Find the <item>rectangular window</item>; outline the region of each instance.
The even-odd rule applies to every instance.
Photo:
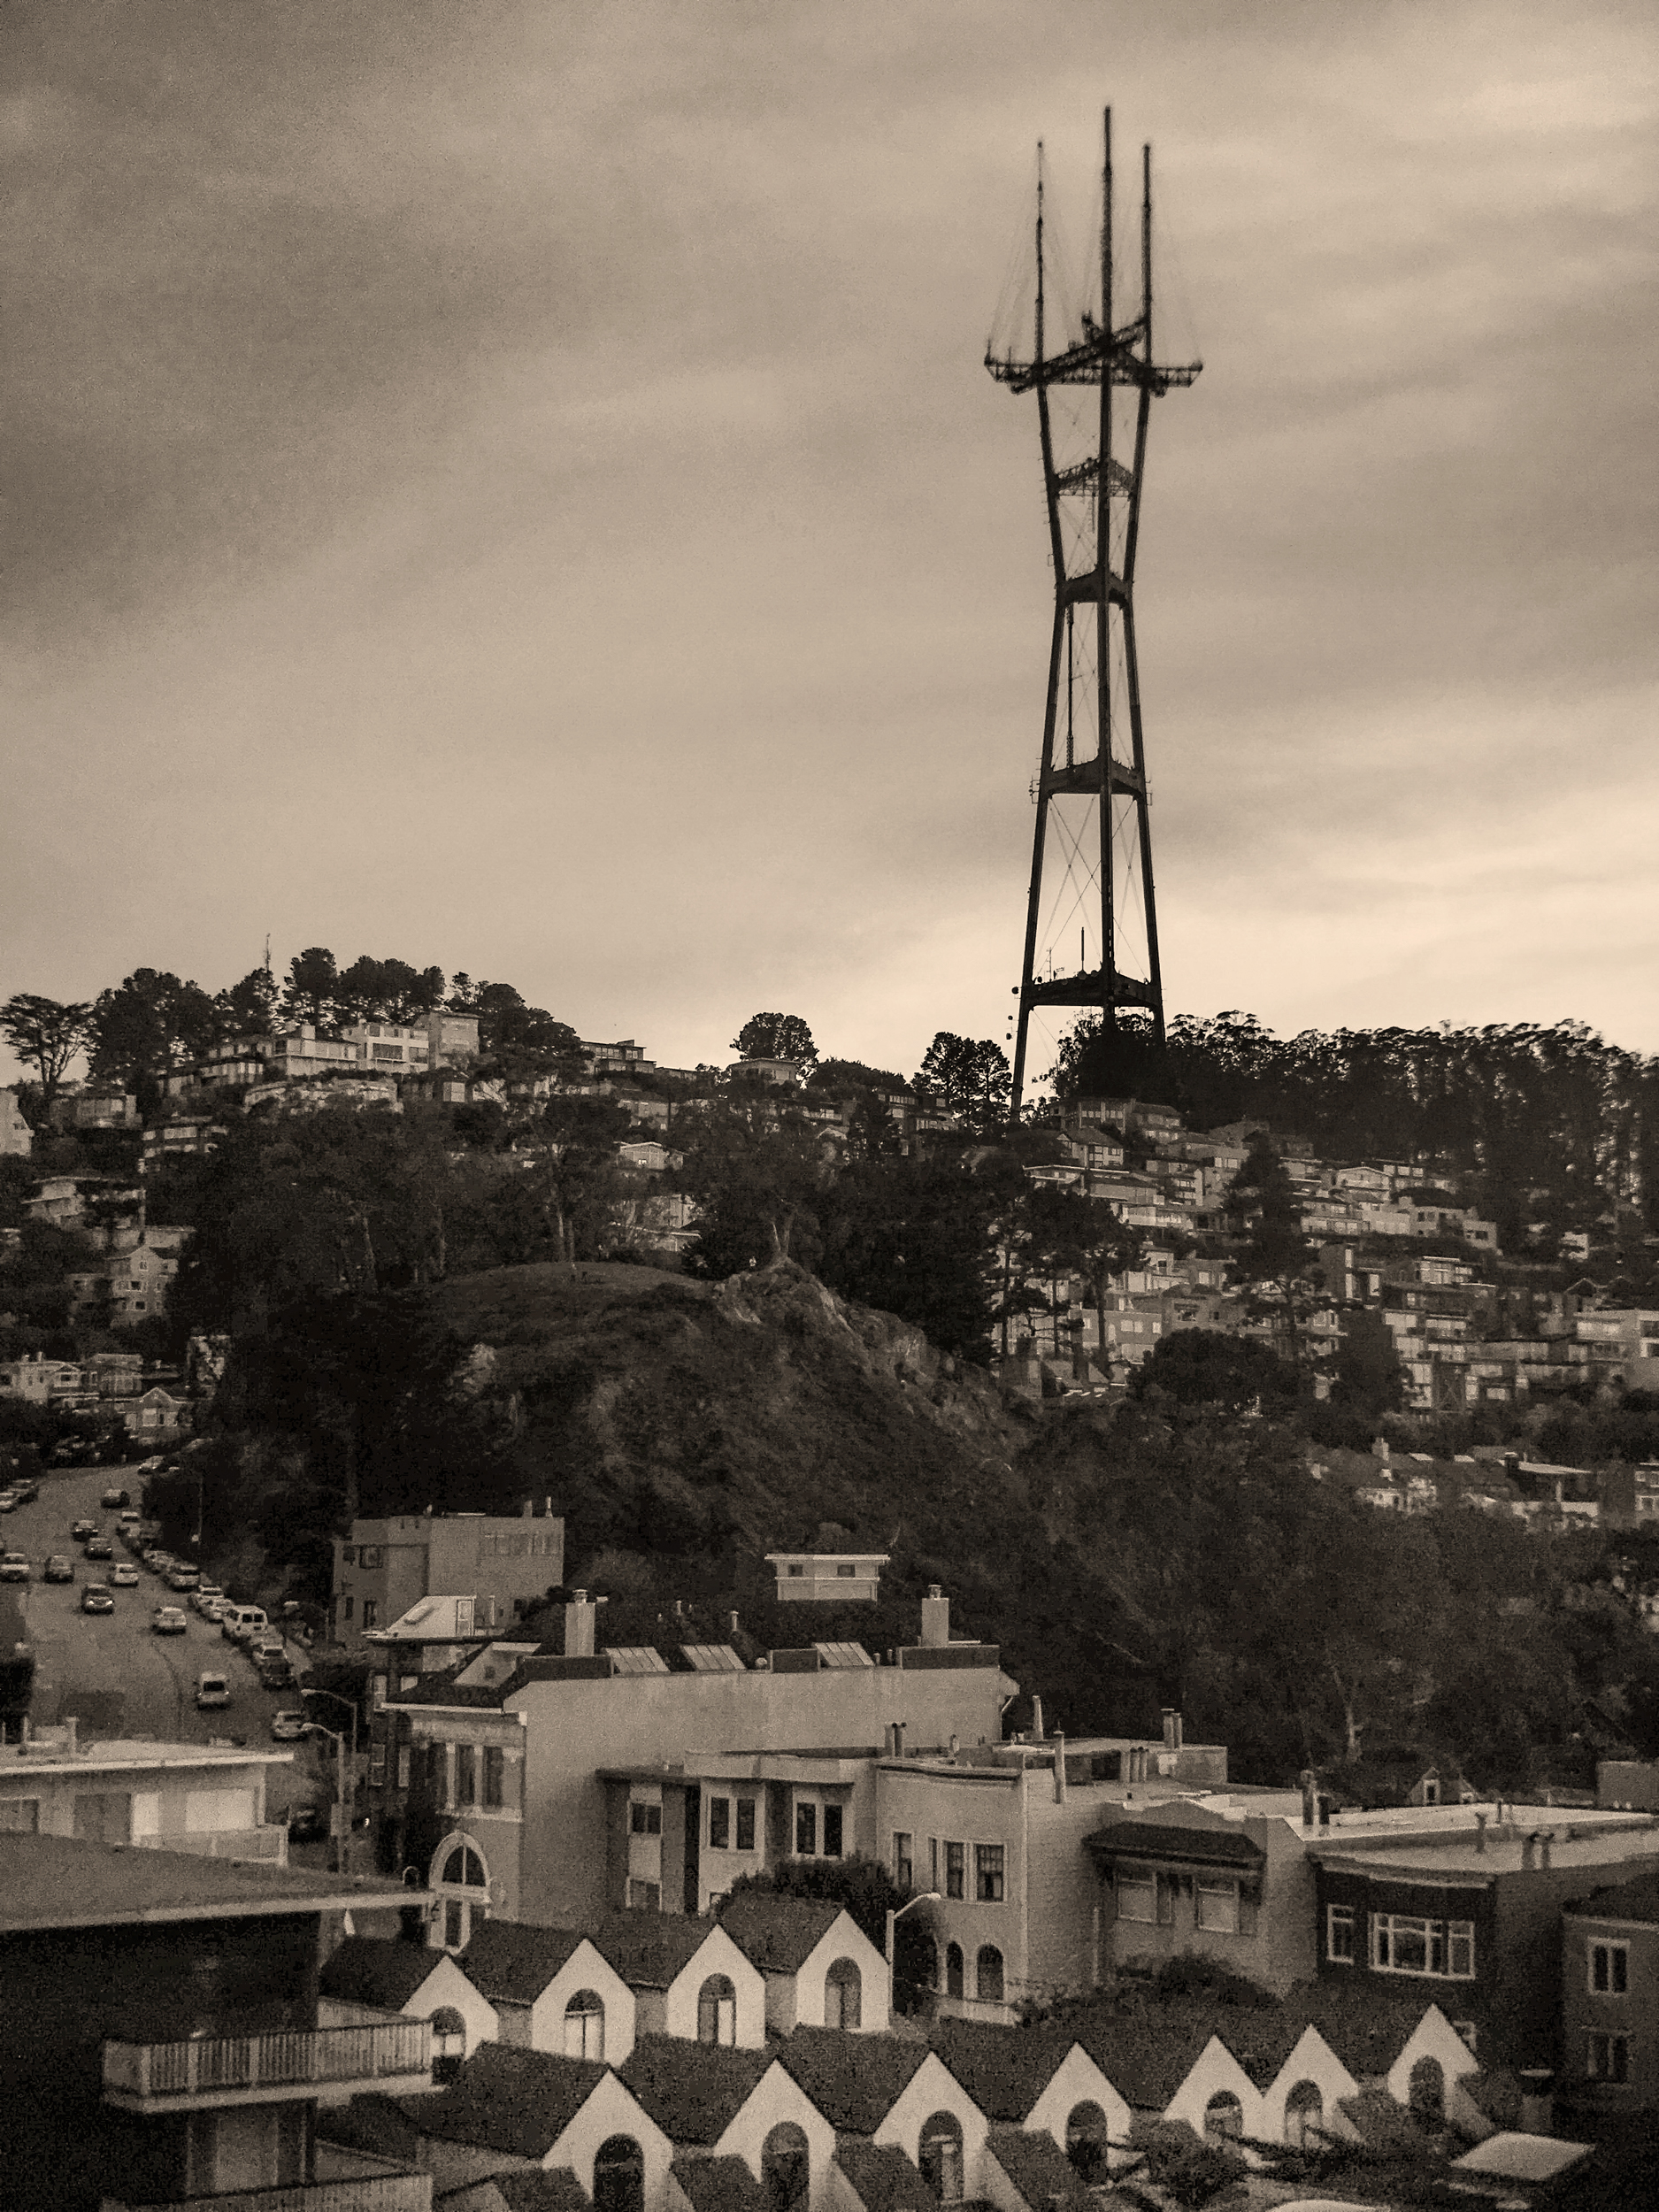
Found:
[[[787,1571],[787,1578],[803,1578],[804,1574],[804,1567],[801,1564],[788,1564]]]
[[[1622,1995],[1628,1993],[1628,1946],[1623,1942],[1594,1942],[1589,1946],[1589,1989],[1594,1993]]]
[[[941,1893],[940,1873],[940,1851],[939,1839],[935,1837],[929,1839],[929,1888],[937,1894]]]
[[[1120,1920],[1152,1924],[1156,1919],[1156,1886],[1152,1872],[1132,1871],[1119,1869],[1116,1875],[1115,1888],[1117,1916]]]
[[[396,1762],[396,1782],[399,1789],[407,1789],[411,1785],[411,1756],[410,1748],[407,1745],[398,1747]]]
[[[356,1561],[356,1547],[349,1544],[342,1546],[342,1563],[348,1565],[354,1564]]]
[[[363,1602],[361,1624],[365,1631],[376,1626],[378,1618],[378,1602],[372,1599],[365,1599]]]
[[[365,1569],[378,1570],[383,1565],[383,1548],[377,1546],[365,1546],[360,1548],[359,1563]]]
[[[1238,1882],[1230,1880],[1209,1881],[1200,1878],[1195,1882],[1195,1924],[1201,1930],[1214,1932],[1238,1933],[1240,1930],[1240,1898]]]
[[[838,1804],[826,1804],[823,1809],[823,1854],[828,1857],[841,1857],[843,1847],[843,1808]]]
[[[965,1845],[961,1842],[947,1841],[945,1845],[945,1894],[948,1899],[963,1899],[965,1894]]]
[[[894,1882],[900,1890],[909,1892],[914,1886],[913,1838],[910,1832],[895,1832],[893,1839]]]
[[[374,1740],[370,1747],[368,1779],[371,1787],[380,1787],[384,1786],[386,1765],[386,1748],[383,1741]]]
[[[468,1807],[477,1804],[476,1770],[476,1755],[474,1747],[470,1743],[457,1746],[456,1766],[456,1801],[458,1806]]]
[[[709,1845],[710,1849],[725,1850],[729,1847],[731,1819],[731,1800],[725,1797],[711,1797],[709,1801]]]
[[[660,1804],[635,1801],[630,1804],[630,1832],[636,1835],[660,1836],[662,1830],[662,1808]]]
[[[348,1594],[342,1598],[342,1618],[346,1622],[349,1622],[353,1619],[354,1601],[351,1594]]]
[[[736,1848],[740,1851],[753,1852],[756,1847],[757,1801],[752,1798],[739,1798],[737,1801],[736,1838]]]
[[[39,1800],[32,1798],[0,1799],[0,1832],[37,1833],[39,1829]]]
[[[1471,1921],[1443,1923],[1400,1915],[1373,1914],[1371,1917],[1371,1963],[1376,1970],[1426,1977],[1467,1979],[1474,1978],[1474,1926]]]
[[[630,1907],[659,1911],[661,1904],[661,1890],[658,1883],[632,1878],[627,1885],[627,1901]]]
[[[1617,2084],[1625,2084],[1629,2078],[1629,2039],[1624,2034],[1591,2033],[1586,2038],[1586,2073],[1591,2079]]]
[[[504,1752],[500,1747],[487,1747],[483,1753],[483,1801],[486,1808],[500,1809],[504,1804]]]
[[[982,1902],[1003,1901],[1004,1897],[1005,1869],[1004,1847],[979,1845],[975,1847],[976,1901]]]
[[[856,1573],[856,1566],[852,1563],[844,1563],[837,1564],[836,1571],[837,1578],[854,1579]]]
[[[812,1802],[796,1801],[795,1849],[797,1855],[815,1855],[817,1852],[817,1828],[818,1807]]]
[[[388,1678],[383,1675],[376,1675],[371,1679],[372,1709],[378,1711],[383,1708],[386,1701],[388,1687]]]
[[[1356,1962],[1356,1930],[1355,1913],[1351,1907],[1333,1904],[1327,1907],[1326,1957],[1333,1962],[1348,1963]]]

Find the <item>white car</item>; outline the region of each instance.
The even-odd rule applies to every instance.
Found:
[[[299,1740],[303,1737],[307,1724],[305,1713],[292,1709],[280,1709],[272,1715],[271,1732],[273,1740],[284,1741]]]
[[[114,1565],[109,1571],[107,1579],[111,1587],[124,1588],[137,1587],[139,1580],[137,1568],[124,1563]]]
[[[0,1559],[0,1581],[27,1582],[31,1577],[30,1563],[26,1555],[16,1552],[7,1552]]]
[[[185,1634],[188,1630],[188,1619],[182,1609],[175,1606],[161,1605],[156,1608],[152,1615],[152,1631],[158,1634]]]

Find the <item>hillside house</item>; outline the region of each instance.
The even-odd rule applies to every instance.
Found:
[[[114,1740],[81,1743],[74,1717],[52,1728],[25,1725],[21,1741],[0,1743],[0,1832],[53,1836],[234,1860],[286,1864],[287,1827],[265,1819],[267,1769],[293,1764],[291,1750]]]

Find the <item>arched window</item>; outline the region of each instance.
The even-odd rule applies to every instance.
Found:
[[[1210,2099],[1204,2113],[1203,2131],[1206,2139],[1213,2142],[1239,2139],[1243,2134],[1243,2115],[1240,2099],[1230,2092],[1220,2092]]]
[[[1416,2062],[1410,2072],[1409,2086],[1409,2108],[1413,2117],[1425,2126],[1438,2127],[1443,2124],[1445,2116],[1445,2088],[1443,2070],[1437,2060],[1426,2056]]]
[[[963,2131],[954,2115],[945,2110],[934,2114],[924,2125],[920,2133],[918,2163],[943,2204],[960,2203],[964,2195]]]
[[[698,2004],[697,2038],[700,2042],[732,2046],[735,2045],[735,1992],[732,1980],[722,1975],[716,1975],[705,1981],[699,1993]]]
[[[644,2160],[639,2145],[632,2137],[614,2136],[603,2142],[595,2154],[593,2196],[594,2212],[644,2212]]]
[[[1300,2149],[1317,2147],[1323,2124],[1323,2097],[1317,2085],[1303,2079],[1294,2086],[1286,2098],[1284,2135],[1286,2145]]]
[[[592,1989],[581,1989],[571,1998],[565,2008],[564,2048],[565,2056],[599,2061],[604,2058],[604,2011],[602,2001]]]
[[[1098,2104],[1091,2101],[1079,2104],[1069,2115],[1066,2125],[1065,2149],[1071,2164],[1087,2184],[1105,2172],[1109,2131],[1105,2112]]]
[[[810,2162],[808,2140],[803,2130],[792,2123],[780,2123],[765,2138],[762,2151],[761,2178],[770,2212],[807,2212],[810,2194]]]
[[[462,2015],[453,2007],[440,2007],[430,2018],[434,2084],[446,2084],[453,2081],[458,2073],[465,2055],[465,2024]]]
[[[455,1951],[466,1947],[475,1923],[488,1916],[488,1873],[485,1861],[476,1847],[465,1835],[451,1835],[440,1844],[430,1864],[429,1881],[439,1900],[440,1939],[443,1947]]]
[[[833,1963],[826,1974],[825,2018],[826,2026],[857,2031],[861,2026],[861,1977],[856,1963],[842,1957]]]
[[[949,1996],[960,1997],[964,1995],[964,1953],[960,1946],[953,1942],[948,1945],[946,1952],[946,1993]]]
[[[976,1963],[976,1995],[981,2001],[1002,2001],[1004,1992],[1003,1958],[1000,1949],[993,1946],[984,1946],[979,1950]]]

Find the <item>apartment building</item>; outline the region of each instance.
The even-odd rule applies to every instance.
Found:
[[[281,1865],[287,1859],[287,1826],[265,1820],[266,1777],[270,1767],[293,1764],[292,1751],[204,1744],[112,1740],[80,1743],[73,1716],[55,1728],[31,1727],[26,1719],[20,1741],[0,1743],[0,1833],[67,1837],[146,1849]]]
[[[1659,2109],[1659,1874],[1650,1874],[1599,1889],[1566,1905],[1562,1915],[1560,2089],[1571,2102],[1606,2115],[1633,2115]]]
[[[348,1536],[334,1540],[330,1621],[335,1640],[345,1641],[371,1632],[390,1630],[422,1600],[442,1596],[471,1599],[478,1631],[485,1632],[505,1624],[564,1580],[564,1521],[547,1509],[538,1516],[527,1499],[519,1516],[404,1514],[355,1521]]]

